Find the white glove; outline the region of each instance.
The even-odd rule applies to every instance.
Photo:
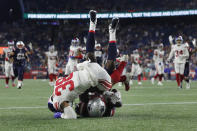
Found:
[[[173,43],[173,39],[174,39],[170,34],[169,38],[169,42],[172,43]]]
[[[196,47],[196,39],[193,39],[192,42],[194,47]]]
[[[31,41],[28,45],[31,51],[33,49]]]
[[[127,62],[128,62],[129,57],[127,56],[129,55],[123,55],[120,59],[121,63],[122,61]]]

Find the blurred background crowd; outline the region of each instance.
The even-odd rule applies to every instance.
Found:
[[[63,68],[65,65],[68,58],[67,57],[71,40],[75,37],[79,38],[83,47],[88,33],[89,20],[24,20],[12,21],[6,21],[0,23],[0,46],[6,46],[7,42],[11,40],[17,41],[22,40],[27,45],[32,42],[34,52],[31,57],[32,60],[28,69],[43,67],[45,58],[44,54],[48,49],[49,45],[54,44],[59,55],[59,66]],[[168,17],[128,19],[120,19],[120,24],[117,33],[117,43],[121,54],[131,54],[133,50],[138,49],[141,56],[142,64],[144,71],[154,70],[154,66],[152,58],[154,49],[156,49],[158,44],[162,43],[164,44],[165,58],[168,57],[170,50],[170,45],[168,39],[169,35],[175,37],[181,35],[183,36],[185,42],[188,42],[192,48],[191,40],[197,37],[197,23],[194,21],[197,20],[195,16],[183,16],[181,17]],[[176,10],[195,9],[197,6],[197,2],[194,0],[176,0],[172,1],[168,0],[164,0],[160,1],[156,0],[149,1],[145,0],[121,0],[123,1],[115,0],[85,0],[81,1],[75,0],[67,0],[65,5],[65,0],[60,0],[56,1],[52,0],[41,0],[37,1],[31,0],[23,0],[25,12],[40,13],[66,13],[83,12],[87,13],[91,9],[99,10],[97,12],[124,12],[147,11]],[[96,39],[104,48],[108,43],[108,30],[109,20],[103,19],[98,19],[96,34]],[[196,70],[197,61],[196,54],[192,56],[191,69]],[[166,71],[173,69],[173,65],[166,65]],[[146,4],[145,8],[142,4]]]

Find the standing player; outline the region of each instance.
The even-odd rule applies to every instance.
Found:
[[[153,85],[154,83],[154,79],[155,81],[158,76],[159,78],[159,80],[158,85],[160,86],[164,85],[162,83],[162,78],[164,74],[164,65],[163,61],[164,57],[163,44],[164,43],[161,43],[158,48],[159,49],[155,49],[154,52],[154,54],[153,59],[155,63],[156,73],[156,75],[151,79],[152,83]]]
[[[195,49],[190,48],[189,44],[187,43],[185,43],[187,50],[188,48],[189,56],[187,60],[186,59],[184,74],[184,78],[186,82],[186,89],[190,89],[190,81],[189,77],[190,69],[190,62],[192,54],[193,54],[197,51],[196,40],[195,38],[192,42]]]
[[[132,64],[131,75],[131,79],[129,83],[132,85],[133,84],[132,80],[134,76],[138,76],[138,85],[142,85],[141,79],[142,71],[142,70],[140,66],[141,61],[140,60],[140,56],[137,49],[135,51],[134,49],[132,56],[131,54],[131,59],[133,63]]]
[[[47,58],[46,60],[48,68],[49,80],[49,85],[51,86],[55,85],[54,84],[53,80],[56,80],[57,74],[58,72],[57,71],[58,57],[58,53],[59,52],[55,51],[55,49],[54,45],[52,45],[49,47],[49,51],[45,53],[45,54]]]
[[[10,86],[8,85],[9,83],[10,76],[12,79],[12,86],[14,87],[16,86],[14,82],[15,78],[14,76],[13,65],[13,60],[14,59],[10,58],[11,52],[13,52],[14,45],[14,41],[10,41],[9,43],[8,41],[8,48],[4,48],[3,51],[3,53],[5,57],[5,84],[6,82],[5,88],[7,88]]]
[[[186,60],[189,56],[189,54],[188,50],[185,45],[184,43],[183,45],[183,40],[182,36],[180,36],[175,39],[176,45],[174,45],[174,46],[171,50],[169,57],[167,61],[169,62],[172,58],[173,56],[175,57],[174,60],[174,65],[176,74],[176,78],[177,84],[179,88],[182,88],[182,81],[184,78],[184,72]]]
[[[11,54],[10,58],[14,57],[12,58],[14,59],[13,63],[13,66],[15,77],[18,77],[18,81],[17,88],[20,89],[22,88],[23,83],[23,79],[24,75],[23,77],[24,74],[26,61],[29,61],[28,55],[28,51],[25,47],[24,43],[22,41],[18,41],[16,44],[16,48],[14,48],[13,52]]]
[[[94,51],[96,59],[98,64],[102,66],[102,51],[101,44],[97,43],[96,45],[95,43],[95,53]]]
[[[75,71],[76,71],[77,68],[76,67],[78,63],[79,60],[83,58],[82,51],[81,47],[79,46],[80,42],[78,38],[74,38],[71,42],[70,50],[69,53],[69,57],[68,62],[65,69],[65,76],[67,76],[71,73]]]

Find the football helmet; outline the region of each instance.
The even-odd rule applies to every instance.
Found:
[[[159,49],[162,50],[164,46],[163,47],[163,43],[160,43],[159,45]]]
[[[80,41],[77,37],[71,40],[71,45],[76,46],[78,46],[80,43]]]
[[[87,105],[89,116],[92,117],[102,117],[105,112],[106,108],[106,106],[103,100],[99,97],[96,97],[92,99],[88,102],[88,107]]]
[[[55,51],[55,47],[56,46],[53,45],[49,46],[49,50],[50,52],[54,52]]]
[[[23,42],[24,41],[19,41],[16,43],[16,47],[20,49],[23,49],[25,45]]]
[[[101,44],[97,43],[96,45],[95,43],[95,48],[97,51],[101,50]]]
[[[8,46],[11,50],[14,46],[14,41],[8,41]]]
[[[53,112],[58,112],[58,110],[56,110],[53,104],[53,96],[50,96],[49,100],[48,101],[48,109]]]
[[[175,41],[177,45],[181,45],[183,43],[183,39],[182,36],[178,36],[175,40]]]

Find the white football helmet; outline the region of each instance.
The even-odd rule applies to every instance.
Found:
[[[175,41],[177,45],[181,45],[183,43],[183,39],[182,36],[180,36],[176,38]]]
[[[49,46],[49,50],[50,52],[54,52],[55,51],[55,47],[56,46],[53,45]]]
[[[94,98],[88,102],[88,107],[87,105],[89,116],[92,117],[102,117],[104,115],[106,108],[106,106],[102,99],[100,97],[96,97]]]
[[[25,45],[23,42],[24,41],[19,41],[16,43],[16,47],[20,49],[23,49]]]
[[[164,48],[163,43],[160,43],[159,45],[159,49],[162,50],[163,50],[163,46]]]
[[[133,51],[134,54],[138,54],[138,50],[137,49]]]
[[[101,44],[97,43],[96,45],[95,43],[95,49],[99,51],[100,49],[101,51]]]
[[[8,41],[8,46],[11,50],[14,46],[14,41]]]
[[[80,45],[80,41],[77,37],[71,40],[71,45],[75,46],[79,46]]]

